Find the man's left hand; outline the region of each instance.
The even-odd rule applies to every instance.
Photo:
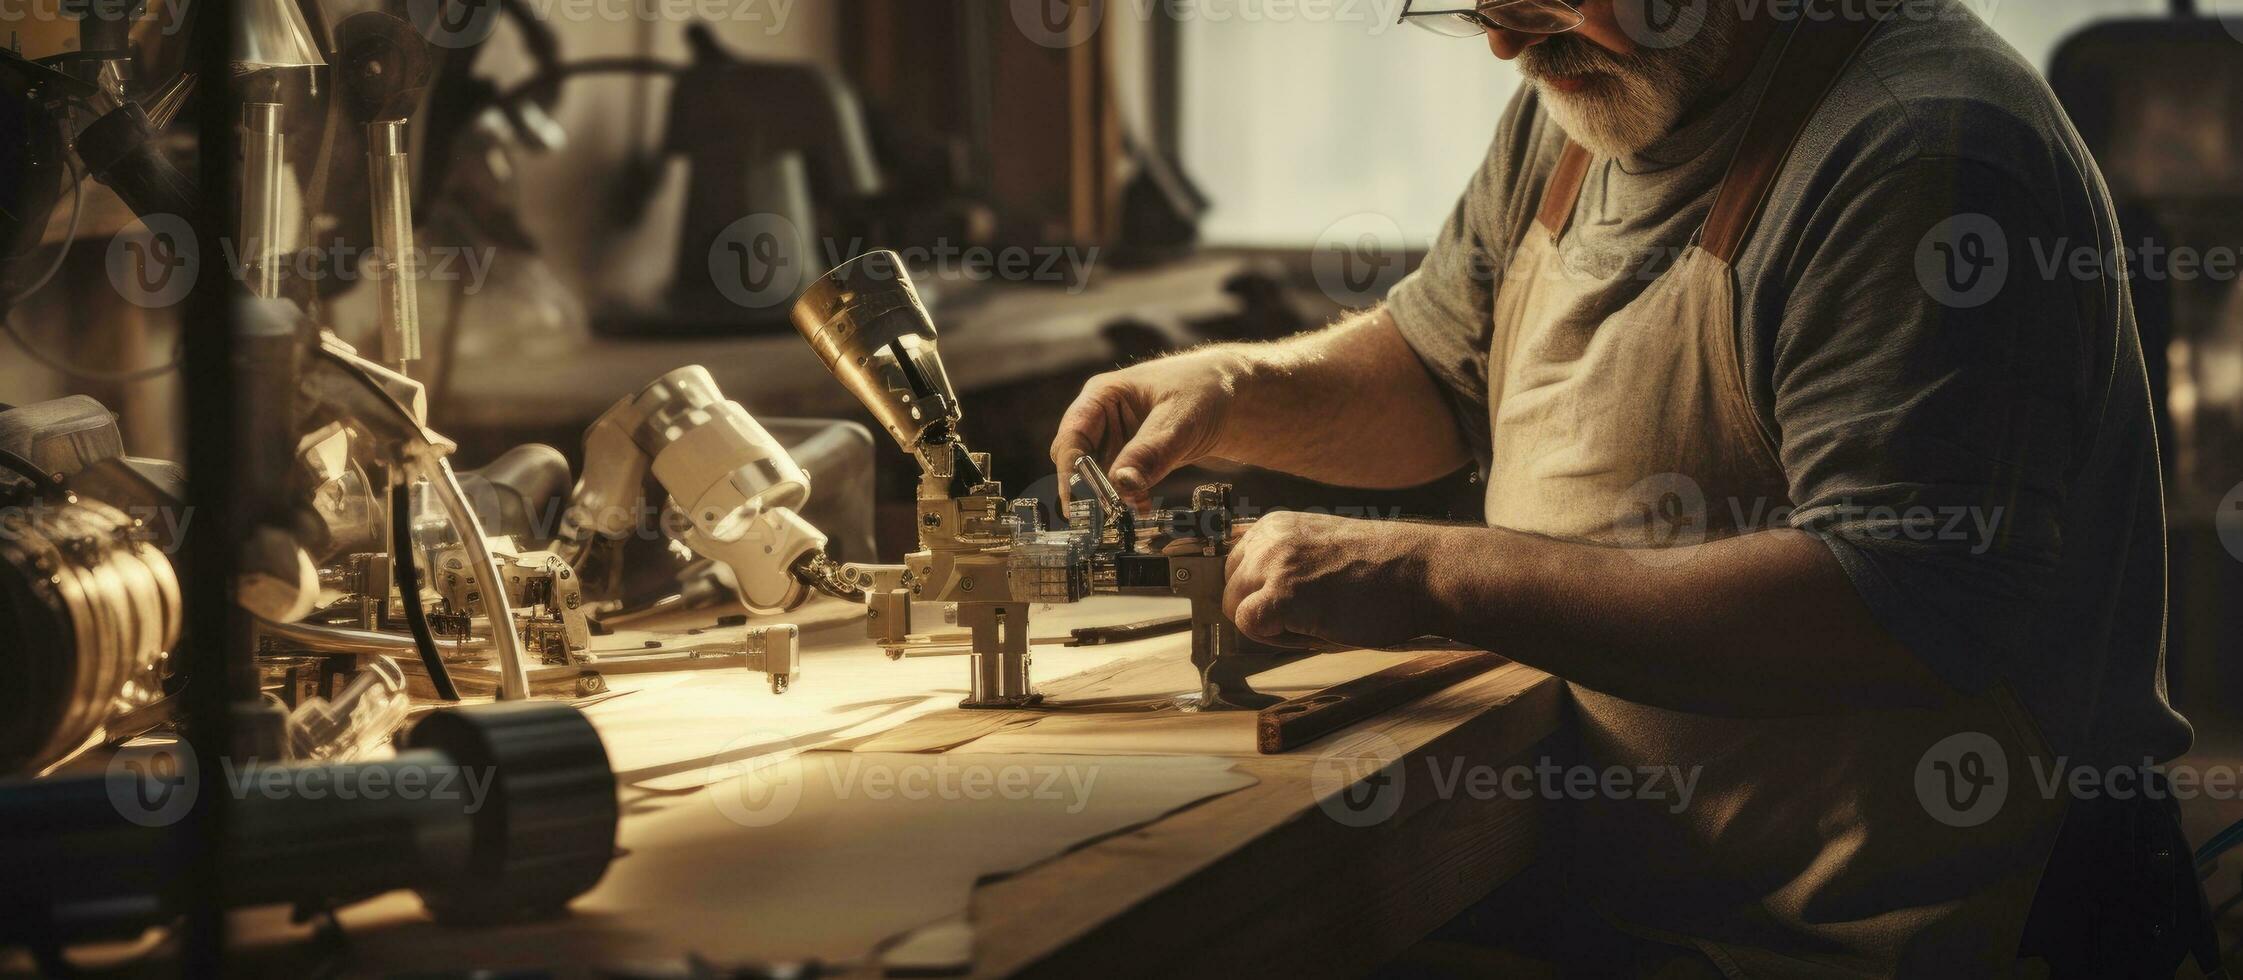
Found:
[[[1234,545],[1228,559],[1224,611],[1248,637],[1276,645],[1301,646],[1316,639],[1348,647],[1392,646],[1442,629],[1426,571],[1439,559],[1441,527],[1407,522],[1354,519],[1295,512],[1275,512],[1259,518]]]

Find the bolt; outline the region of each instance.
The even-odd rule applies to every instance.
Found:
[[[1183,583],[1191,581],[1191,571],[1187,568],[1178,568],[1174,570],[1173,578],[1176,582]]]
[[[974,591],[974,581],[969,577],[960,579],[960,587],[962,591],[969,592]]]

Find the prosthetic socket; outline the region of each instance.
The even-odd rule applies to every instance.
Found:
[[[561,554],[573,565],[597,542],[618,540],[641,526],[646,509],[641,487],[650,470],[688,524],[680,539],[693,552],[730,569],[744,604],[757,614],[795,609],[809,598],[812,568],[823,568],[826,537],[796,513],[810,497],[809,479],[779,443],[737,402],[724,399],[707,370],[695,364],[669,372],[609,409],[587,429],[585,466],[563,520]]]

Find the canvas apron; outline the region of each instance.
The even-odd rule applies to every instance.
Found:
[[[1581,765],[1631,772],[1631,790],[1566,804],[1576,837],[1569,880],[1587,903],[1635,935],[1695,946],[1733,976],[2007,972],[2060,808],[2047,800],[2028,760],[2043,755],[2034,727],[2002,688],[1940,708],[1777,720],[1722,719],[1648,707],[1576,687]],[[1805,21],[1792,34],[1698,238],[1641,296],[1604,321],[1583,328],[1553,315],[1587,287],[1568,278],[1559,251],[1591,160],[1570,143],[1496,293],[1489,377],[1492,457],[1485,497],[1490,525],[1640,550],[1721,538],[1790,503],[1772,439],[1753,410],[1739,365],[1734,259],[1792,142],[1875,23],[1859,20]],[[1652,799],[1643,772],[1667,771],[1665,794]],[[1674,773],[1698,773],[1686,806]],[[1987,812],[1988,779],[1999,780],[2006,797]],[[1647,564],[1682,553],[1642,551]]]

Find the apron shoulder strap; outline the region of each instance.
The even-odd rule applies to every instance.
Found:
[[[1846,11],[1821,2],[1802,15],[1801,23],[1781,41],[1785,46],[1775,70],[1754,109],[1745,135],[1731,159],[1699,237],[1701,247],[1729,265],[1757,220],[1775,179],[1798,137],[1864,43],[1883,21],[1871,12],[1887,8],[1877,4]],[[1562,237],[1574,212],[1591,159],[1588,152],[1568,138],[1557,165],[1545,185],[1536,220],[1554,238]]]
[[[1772,78],[1763,90],[1745,134],[1728,166],[1698,242],[1703,249],[1726,264],[1731,264],[1760,215],[1775,180],[1802,131],[1882,20],[1870,14],[1878,5],[1850,10],[1829,10],[1830,4],[1815,4],[1809,9],[1821,11],[1821,20],[1810,12],[1788,37]]]
[[[1568,138],[1558,162],[1546,184],[1536,221],[1555,239],[1562,238],[1575,209],[1591,159],[1590,153]]]

